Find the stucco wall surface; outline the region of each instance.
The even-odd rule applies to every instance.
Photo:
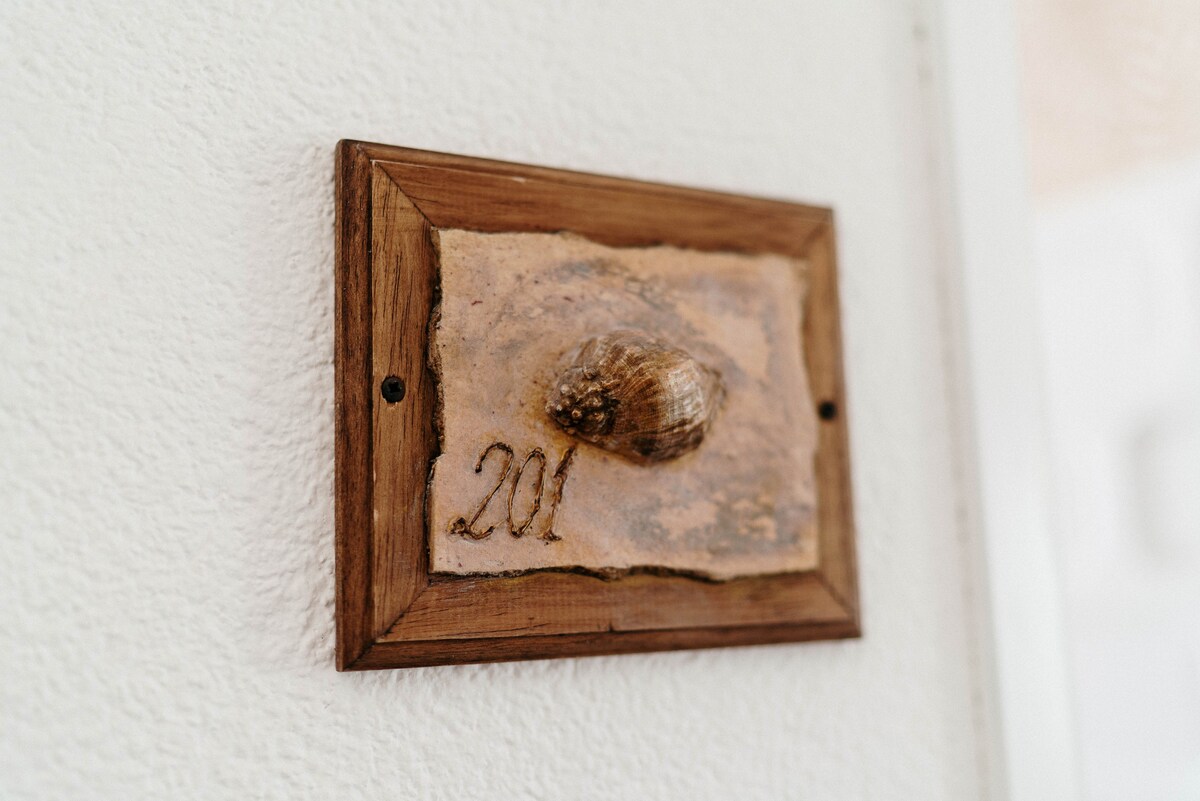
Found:
[[[257,798],[818,799],[966,799],[979,797],[982,752],[972,701],[979,689],[956,509],[922,74],[927,31],[909,4],[888,2],[652,3],[76,3],[7,1],[0,9],[0,594],[0,797],[7,799]],[[332,147],[343,136],[830,204],[838,213],[865,633],[863,641],[349,675],[333,672]]]

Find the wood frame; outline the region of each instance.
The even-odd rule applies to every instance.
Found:
[[[342,671],[860,637],[846,414],[832,211],[818,207],[345,140],[337,150],[336,295],[336,662]],[[677,576],[631,575],[611,581],[574,573],[536,572],[514,577],[430,576],[425,497],[430,463],[436,452],[434,377],[427,364],[428,324],[437,296],[437,263],[430,233],[438,227],[492,232],[573,232],[610,246],[645,246],[663,243],[699,250],[781,254],[808,260],[810,279],[802,334],[813,397],[821,411],[816,463],[820,564],[812,571],[712,582]],[[400,403],[382,403],[380,384],[391,375],[402,377],[407,391]]]

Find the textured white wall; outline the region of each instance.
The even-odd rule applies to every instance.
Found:
[[[981,692],[952,466],[923,78],[928,30],[908,4],[885,2],[714,3],[344,4],[300,11],[295,4],[93,4],[9,1],[0,10],[0,475],[0,796],[7,799],[258,798],[406,798],[970,799],[980,796],[987,748],[971,700]],[[343,136],[832,204],[838,213],[866,639],[852,642],[349,675],[335,674],[332,657],[332,152]]]

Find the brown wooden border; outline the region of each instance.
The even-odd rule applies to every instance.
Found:
[[[338,670],[358,670],[844,638],[860,636],[833,217],[826,208],[345,140],[337,150],[336,295],[336,604]],[[570,231],[613,246],[673,245],[704,250],[783,254],[808,260],[811,276],[802,334],[815,401],[824,405],[816,457],[820,565],[812,571],[713,583],[675,576],[633,575],[611,581],[569,573],[541,572],[515,577],[441,577],[428,574],[425,491],[430,461],[435,454],[434,409],[436,389],[426,361],[427,327],[436,296],[437,264],[430,233],[438,227],[493,231]],[[402,377],[408,390],[400,404],[381,403],[380,385],[389,374]]]

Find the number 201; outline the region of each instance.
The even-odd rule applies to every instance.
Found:
[[[522,537],[529,529],[541,510],[547,464],[547,457],[540,448],[532,448],[516,471],[507,496],[507,524],[512,537]],[[470,519],[460,517],[451,524],[451,533],[478,540],[489,537],[495,529],[494,525],[480,532],[475,526],[510,474],[515,458],[513,450],[506,442],[495,442],[487,447],[480,455],[474,469],[475,473],[481,473],[485,463],[494,451],[504,455],[503,466],[495,483],[479,504]],[[554,519],[561,500],[568,473],[575,451],[573,446],[565,451],[551,477],[551,495],[548,521],[545,529],[538,537],[547,542],[562,539],[553,531]],[[527,467],[537,461],[536,492],[526,516],[519,523],[514,517],[514,505],[516,496]]]

